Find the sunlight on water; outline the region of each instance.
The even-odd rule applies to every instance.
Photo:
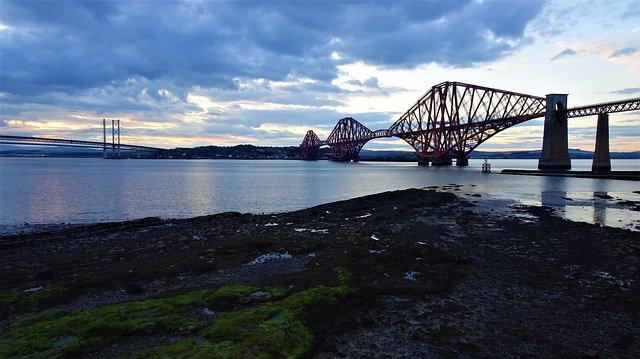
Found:
[[[491,160],[494,172],[489,174],[481,173],[482,160],[471,160],[469,167],[424,167],[411,163],[386,163],[378,162],[336,163],[328,161],[176,160],[128,160],[25,158],[0,158],[0,227],[4,232],[30,224],[82,223],[127,220],[151,216],[167,218],[182,218],[231,211],[258,213],[284,212],[390,190],[454,184],[466,185],[457,194],[476,192],[489,197],[531,205],[553,207],[557,214],[572,220],[640,230],[640,212],[630,210],[638,206],[640,198],[638,182],[573,178],[504,175],[498,172],[504,168],[535,168],[538,160]],[[614,170],[639,170],[640,162],[635,160],[613,160]],[[590,167],[590,161],[573,160],[574,169],[581,170]]]

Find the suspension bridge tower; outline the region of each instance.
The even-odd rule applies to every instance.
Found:
[[[121,159],[120,131],[120,120],[111,120],[111,143],[107,143],[107,130],[106,119],[103,119],[103,159]],[[109,144],[111,148],[111,155],[108,154],[107,150]],[[117,142],[115,141],[117,137]]]

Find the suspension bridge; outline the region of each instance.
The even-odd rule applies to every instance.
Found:
[[[347,117],[339,120],[326,140],[321,140],[312,129],[308,131],[300,146],[303,159],[317,159],[319,149],[324,146],[330,146],[332,159],[336,161],[357,161],[359,152],[368,141],[380,138],[396,137],[405,141],[414,148],[419,164],[439,166],[452,164],[454,158],[458,166],[468,166],[468,155],[481,144],[500,132],[531,119],[544,117],[543,146],[538,168],[544,170],[569,170],[571,166],[568,150],[568,118],[597,115],[598,119],[593,167],[593,171],[611,171],[609,152],[608,113],[640,110],[640,98],[635,98],[571,108],[567,108],[567,94],[552,94],[541,97],[458,82],[444,82],[434,86],[387,129],[371,130],[353,118]]]
[[[115,159],[127,157],[125,153],[129,154],[134,153],[136,158],[143,154],[152,154],[163,158],[167,154],[168,149],[151,146],[146,144],[146,141],[125,127],[121,125],[120,120],[110,120],[111,126],[109,127],[106,119],[103,119],[103,124],[102,128],[94,127],[78,131],[61,136],[66,138],[41,137],[10,135],[0,135],[0,143],[7,144],[29,145],[62,146],[93,148],[102,149],[103,154],[103,158],[110,158]],[[125,137],[127,141],[132,141],[126,143],[121,141],[122,137]]]

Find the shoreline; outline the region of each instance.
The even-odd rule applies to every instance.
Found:
[[[556,171],[534,170],[508,169],[501,170],[501,174],[522,175],[544,176],[559,177],[566,177],[585,178],[600,179],[619,180],[640,181],[640,171],[614,171],[598,173],[599,172],[585,171]]]
[[[415,189],[386,192],[290,212],[258,215],[231,212],[186,219],[147,218],[135,221],[95,224],[22,235],[0,236],[0,262],[8,276],[0,277],[0,333],[0,355],[71,353],[84,357],[143,356],[177,350],[196,354],[220,344],[221,336],[212,334],[224,319],[273,308],[292,316],[289,322],[267,321],[272,334],[303,330],[293,340],[262,345],[251,340],[253,334],[242,329],[224,337],[239,353],[262,352],[280,357],[289,349],[303,357],[370,356],[400,357],[497,356],[578,357],[595,354],[605,357],[631,357],[640,351],[640,304],[637,300],[640,242],[633,231],[564,220],[552,214],[550,208],[492,201],[479,194],[467,194],[464,186],[450,185],[447,190]],[[56,327],[72,317],[77,321],[96,310],[103,314],[143,307],[151,300],[161,300],[166,306],[189,302],[185,307],[171,307],[171,313],[181,313],[173,322],[192,324],[161,325],[140,311],[128,315],[149,323],[147,329],[140,331],[135,325],[109,340],[96,337],[95,331],[84,332],[80,324],[53,334],[37,333],[36,323]],[[236,288],[236,294],[223,301],[196,297],[205,290],[209,297],[226,288]],[[315,304],[289,312],[303,296]],[[21,339],[21,329],[42,337],[38,339]],[[35,322],[30,324],[28,317],[52,311]]]

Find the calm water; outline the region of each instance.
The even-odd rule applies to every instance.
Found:
[[[168,218],[180,218],[230,211],[258,213],[282,212],[389,190],[450,184],[475,185],[463,187],[460,194],[479,193],[486,197],[537,205],[542,204],[554,206],[560,214],[570,219],[640,230],[640,212],[631,212],[620,201],[640,201],[640,183],[633,181],[625,181],[504,175],[496,172],[503,168],[535,168],[538,160],[492,160],[493,174],[480,173],[481,160],[470,160],[469,167],[420,167],[412,163],[382,163],[378,162],[338,163],[327,161],[175,160],[128,160],[25,158],[0,158],[0,232],[7,233],[27,224],[83,223],[132,219],[153,216]],[[612,163],[614,170],[640,170],[640,160],[617,160]],[[591,164],[589,160],[573,160],[574,170],[588,170]],[[615,198],[608,200],[600,198],[603,193]]]

